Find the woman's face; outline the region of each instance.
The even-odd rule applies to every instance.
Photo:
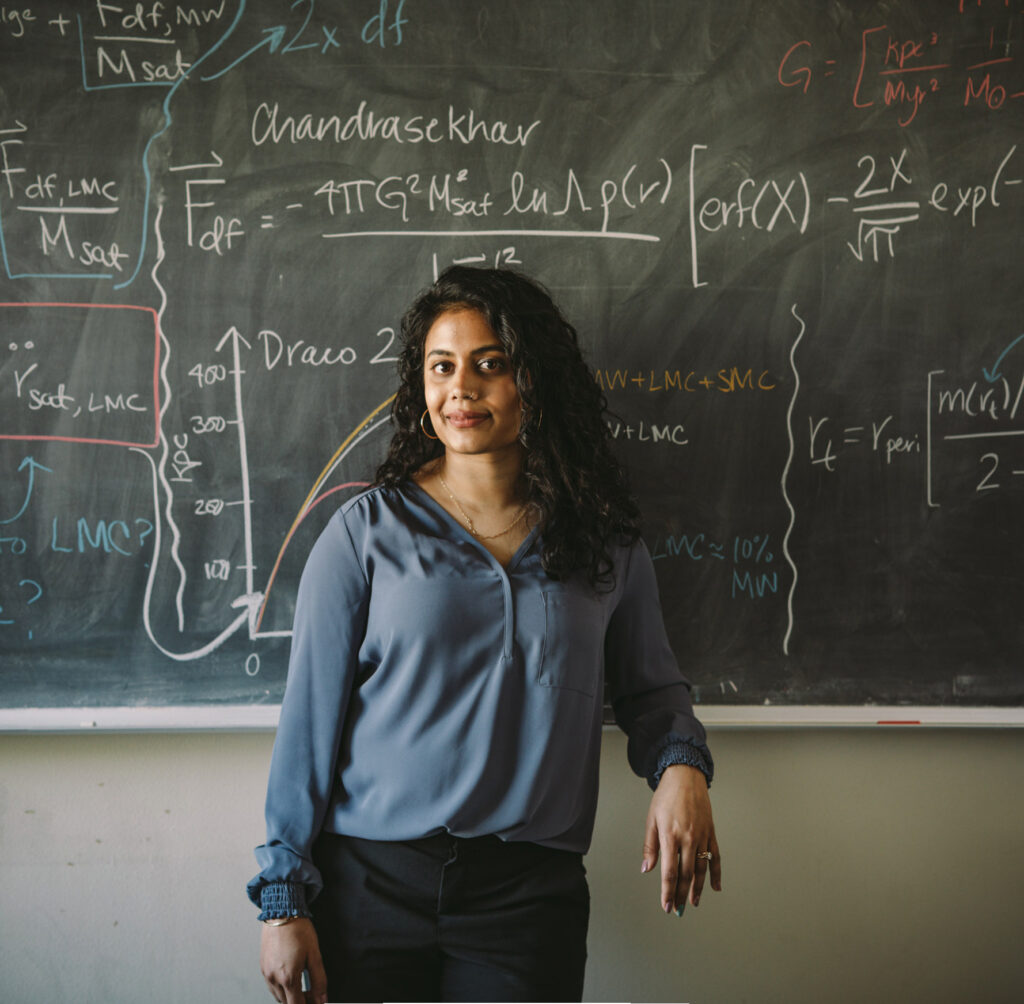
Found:
[[[485,454],[520,448],[518,438],[521,424],[522,404],[515,382],[511,363],[499,340],[484,317],[477,310],[463,308],[441,313],[428,331],[424,346],[424,388],[426,402],[434,431],[447,451],[469,454]]]

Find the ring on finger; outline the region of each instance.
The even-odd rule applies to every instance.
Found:
[[[696,858],[699,860],[705,860],[710,863],[713,859],[714,856],[712,852],[708,850],[697,852]]]

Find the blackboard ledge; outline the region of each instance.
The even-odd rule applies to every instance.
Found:
[[[127,707],[35,708],[0,709],[0,732],[40,732],[71,733],[157,731],[271,731],[276,729],[281,705],[186,705],[181,706]]]
[[[177,732],[200,731],[272,731],[277,727],[280,705],[197,705],[193,706],[0,709],[0,733],[97,733],[151,731]],[[802,728],[811,727],[1024,727],[1024,707],[945,707],[706,705],[696,706],[698,716],[708,728],[759,727]]]
[[[765,727],[1014,727],[1024,726],[1024,707],[959,707],[943,706],[921,707],[899,706],[849,706],[815,705],[806,706],[756,705],[701,705],[695,707],[696,714],[707,727],[718,728],[760,726]]]

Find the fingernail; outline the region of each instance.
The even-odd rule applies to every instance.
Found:
[[[679,905],[675,912],[677,917],[682,917],[684,913],[685,909],[685,901]]]
[[[671,902],[665,902],[664,907],[666,914],[670,914],[672,911],[672,906]]]
[[[649,871],[650,867],[649,863],[644,859],[641,866],[641,874],[645,873]]]
[[[700,896],[699,895],[694,897],[693,904],[695,908],[699,905],[700,900]]]

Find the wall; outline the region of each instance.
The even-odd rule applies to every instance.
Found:
[[[622,736],[606,734],[601,811],[588,865],[594,902],[586,999],[690,1001],[704,1003],[1017,1001],[1023,984],[1024,874],[1024,732],[1013,730],[720,730],[710,735],[720,772],[712,794],[725,866],[723,894],[706,893],[701,907],[678,920],[657,911],[657,879],[639,874],[646,787],[627,772]],[[267,733],[0,736],[0,890],[0,968],[5,1002],[269,1002],[257,970],[258,928],[241,890],[254,869],[250,848],[261,839],[262,792],[272,739]]]

